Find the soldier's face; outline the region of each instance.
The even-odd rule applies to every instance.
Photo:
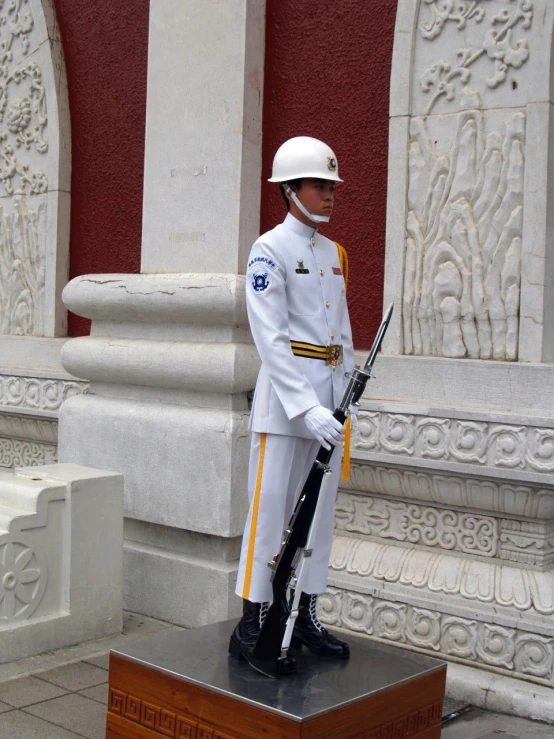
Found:
[[[311,214],[324,216],[330,216],[333,210],[334,200],[335,182],[321,179],[309,178],[302,179],[302,186],[297,192],[297,196]]]

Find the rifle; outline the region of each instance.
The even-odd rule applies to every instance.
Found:
[[[273,599],[248,662],[254,669],[271,678],[278,678],[280,671],[280,661],[286,656],[292,636],[308,560],[312,553],[312,543],[317,529],[321,511],[320,502],[324,500],[331,472],[329,464],[335,448],[327,449],[321,445],[287,527],[284,532],[280,551],[268,565],[273,570],[271,576]],[[334,418],[344,425],[351,405],[359,406],[359,401],[371,376],[372,368],[391,319],[393,308],[391,303],[384,316],[363,369],[356,368],[352,371],[348,386],[340,404],[334,411]],[[287,592],[289,587],[295,590],[292,605],[287,602]]]

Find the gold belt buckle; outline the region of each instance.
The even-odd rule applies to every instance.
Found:
[[[342,363],[343,359],[343,349],[342,345],[331,345],[327,347],[327,356],[325,361],[326,365],[330,365],[334,368]]]

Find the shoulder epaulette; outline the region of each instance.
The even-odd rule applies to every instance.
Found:
[[[346,250],[342,245],[337,242],[334,242],[337,248],[338,252],[339,264],[342,271],[346,289],[348,282],[348,256]]]

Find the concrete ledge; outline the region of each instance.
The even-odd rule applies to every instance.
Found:
[[[554,724],[554,689],[534,684],[471,667],[453,663],[448,663],[446,693],[448,697],[465,701],[476,707],[488,710]]]
[[[237,577],[238,561],[227,562],[188,555],[136,542],[124,541],[124,600],[125,608],[166,620],[174,624],[187,627],[197,627],[235,617],[240,617],[242,601],[234,592]]]

